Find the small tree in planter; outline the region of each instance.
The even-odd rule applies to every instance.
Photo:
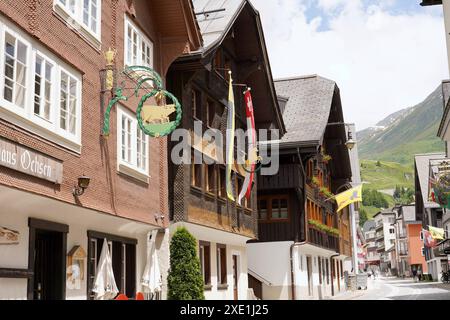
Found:
[[[197,243],[195,238],[190,234],[186,228],[182,227],[177,229],[171,240],[170,247],[170,269],[168,277],[168,300],[204,300],[204,283],[200,268],[200,262],[197,256]]]

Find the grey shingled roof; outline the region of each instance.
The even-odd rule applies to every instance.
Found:
[[[417,173],[422,195],[424,207],[427,208],[437,208],[440,206],[433,202],[428,201],[429,189],[429,161],[434,160],[445,159],[445,154],[441,153],[435,153],[433,154],[425,154],[415,155],[415,164],[417,169]]]
[[[283,117],[287,132],[282,138],[282,142],[310,142],[313,144],[319,144],[322,140],[329,117],[336,83],[334,81],[315,75],[302,77],[274,80],[275,87],[278,94],[289,98],[283,113]]]
[[[363,231],[366,232],[370,231],[370,230],[375,228],[376,224],[374,220],[367,220],[363,225]]]
[[[203,51],[206,51],[220,40],[225,34],[229,27],[233,22],[240,10],[247,1],[248,0],[193,0],[194,8],[196,13],[221,9],[225,9],[225,11],[217,12],[204,15],[204,14],[197,15],[197,19],[204,42]]]

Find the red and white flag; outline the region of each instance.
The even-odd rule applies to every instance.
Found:
[[[422,229],[424,245],[426,247],[433,248],[437,246],[437,244],[436,239],[434,239],[431,233],[427,230]]]
[[[244,196],[248,199],[250,198],[253,180],[254,178],[254,172],[256,164],[257,150],[256,132],[255,125],[254,113],[252,99],[250,89],[247,89],[244,94],[244,97],[246,105],[246,113],[248,136],[248,145],[247,156],[251,165],[250,168],[245,177],[242,189],[239,195],[238,200],[239,204],[244,197]]]

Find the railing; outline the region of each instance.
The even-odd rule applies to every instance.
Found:
[[[377,223],[375,229],[378,230],[383,228],[383,223],[381,222],[382,223]]]
[[[376,236],[375,233],[367,233],[366,237],[366,241],[371,241],[369,240],[375,239]]]
[[[243,227],[248,230],[252,230],[255,235],[257,234],[257,223],[254,218],[251,214],[248,214],[241,210],[238,210],[238,224],[241,229]]]
[[[331,235],[319,230],[318,230],[312,226],[309,226],[309,242],[318,246],[338,252],[339,252],[339,241],[337,236]]]
[[[258,174],[258,190],[284,189],[287,188],[294,188],[302,186],[303,183],[301,171],[301,168],[299,164],[287,164],[283,165],[280,165],[279,169],[278,174],[275,175],[265,176]]]
[[[368,261],[376,261],[380,260],[380,255],[368,255],[367,258]]]
[[[446,239],[441,242],[440,243],[438,247],[434,249],[438,249],[436,250],[437,255],[435,253],[435,256],[438,256],[449,255],[450,253],[450,239]]]
[[[325,201],[326,197],[320,195],[318,187],[313,187],[307,184],[306,185],[305,192],[307,196],[311,199],[312,199],[321,206],[324,207],[327,212],[333,212],[333,206],[332,201]]]

